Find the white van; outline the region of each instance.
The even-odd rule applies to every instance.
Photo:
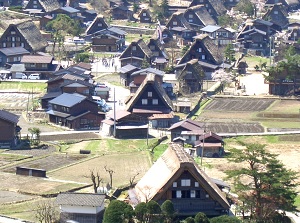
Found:
[[[39,80],[40,78],[40,74],[36,73],[32,73],[34,74],[30,74],[28,77],[28,79],[33,80]]]
[[[27,75],[23,73],[18,73],[18,71],[15,75],[15,78],[18,79],[27,79]]]

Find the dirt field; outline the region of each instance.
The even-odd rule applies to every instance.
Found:
[[[90,179],[86,177],[91,170],[99,171],[102,178],[104,178],[105,186],[109,181],[109,176],[107,172],[105,172],[104,168],[105,164],[109,168],[113,169],[114,173],[113,178],[113,186],[115,187],[127,184],[129,183],[129,178],[135,174],[135,173],[139,173],[139,177],[142,177],[146,171],[150,168],[150,161],[148,155],[144,152],[134,152],[136,153],[131,153],[119,155],[118,154],[112,155],[100,156],[96,158],[74,165],[64,168],[60,170],[51,172],[48,176],[52,179],[55,179],[73,181],[84,183],[90,183]]]
[[[275,100],[271,99],[260,99],[234,98],[215,98],[215,99],[206,106],[205,106],[204,110],[208,110],[227,111],[235,111],[233,112],[242,111],[248,111],[246,112],[253,111],[262,111],[268,108]]]

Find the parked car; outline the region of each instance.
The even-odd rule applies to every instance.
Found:
[[[23,73],[16,73],[15,76],[16,79],[28,79],[27,75]]]
[[[33,80],[39,80],[40,78],[40,74],[36,73],[32,73],[34,74],[30,74],[28,77],[28,79]]]

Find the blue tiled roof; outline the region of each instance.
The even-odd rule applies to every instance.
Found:
[[[63,94],[55,98],[50,101],[49,102],[49,103],[63,106],[67,107],[71,107],[77,104],[86,99],[86,96],[85,96],[78,94],[74,93],[76,94],[63,93]]]

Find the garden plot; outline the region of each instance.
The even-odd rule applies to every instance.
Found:
[[[249,111],[253,112],[258,111],[262,111],[268,108],[275,100],[273,99],[259,99],[239,98],[215,98],[206,106],[205,106],[204,110],[223,111],[244,111],[249,112]]]
[[[225,123],[218,123],[208,122],[210,123],[205,123],[206,132],[207,131],[211,131],[217,133],[253,133],[264,132],[264,128],[258,123],[229,123],[231,122]]]
[[[12,203],[16,202],[20,202],[33,199],[37,197],[36,196],[26,195],[11,191],[0,191],[0,204]]]
[[[79,161],[85,158],[87,158],[87,155],[79,155],[59,154],[53,154],[46,157],[31,161],[20,163],[22,164],[19,163],[16,165],[10,167],[3,170],[5,172],[14,173],[16,170],[16,166],[20,166],[29,168],[44,169],[47,171],[53,170],[62,167]]]
[[[129,184],[129,179],[138,173],[139,173],[136,180],[140,179],[146,172],[150,167],[149,157],[146,152],[140,151],[142,152],[137,152],[124,154],[120,155],[119,154],[100,156],[96,158],[88,160],[84,162],[54,171],[48,174],[50,179],[56,179],[61,180],[74,181],[82,183],[92,183],[88,176],[91,170],[98,171],[103,179],[103,185],[106,185],[109,181],[109,174],[105,171],[104,167],[106,164],[108,168],[114,170],[113,179],[113,186],[115,187],[124,185]]]
[[[5,153],[9,154],[13,154],[24,155],[31,156],[35,157],[48,155],[55,152],[56,150],[57,149],[53,146],[45,146],[45,147],[37,149],[20,149],[5,151]]]

